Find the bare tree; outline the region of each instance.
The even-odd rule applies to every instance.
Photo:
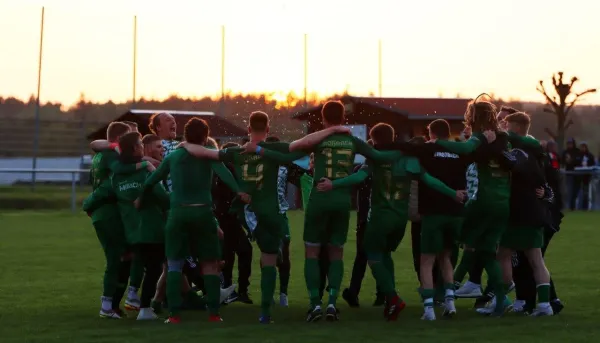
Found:
[[[550,96],[544,86],[543,81],[539,81],[539,85],[536,89],[544,96],[549,107],[544,108],[544,112],[553,113],[556,117],[556,131],[548,128],[544,129],[556,142],[561,152],[564,147],[566,132],[573,122],[569,115],[571,111],[581,97],[587,94],[596,92],[596,89],[588,89],[579,93],[574,93],[573,88],[574,84],[578,81],[578,77],[573,77],[569,83],[563,83],[563,72],[558,72],[558,78],[555,73],[552,77],[552,82],[556,95]]]

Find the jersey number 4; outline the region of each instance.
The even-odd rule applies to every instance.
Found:
[[[263,164],[258,164],[254,165],[244,164],[242,168],[242,177],[243,181],[250,182],[255,182],[258,184],[262,183],[263,179],[263,168],[264,168]]]
[[[326,163],[326,177],[330,179],[336,179],[343,178],[348,176],[347,170],[351,167],[353,162],[352,160],[353,154],[352,150],[348,149],[338,149],[326,148],[321,151],[327,158]]]

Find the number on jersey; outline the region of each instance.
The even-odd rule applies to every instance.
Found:
[[[341,149],[323,148],[322,153],[327,157],[326,164],[326,177],[330,179],[337,179],[349,176],[347,170],[352,166],[353,162],[353,154],[352,150],[348,149]],[[334,174],[334,169],[336,170]]]

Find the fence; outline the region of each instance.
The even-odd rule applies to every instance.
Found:
[[[70,196],[71,210],[74,213],[78,211],[77,200],[76,192],[79,181],[82,180],[81,175],[85,175],[89,174],[90,170],[86,169],[36,169],[36,170],[29,168],[0,168],[0,173],[25,174],[33,174],[34,172],[38,174],[70,174],[71,178],[70,183],[71,187],[70,192],[71,192]]]
[[[578,188],[578,194],[575,196],[576,200],[576,208],[581,209],[584,199],[584,195],[588,197],[588,210],[600,211],[600,168],[579,168],[579,170],[573,171],[562,171],[562,181],[561,192],[563,195],[563,207],[569,208],[573,190]],[[88,183],[90,169],[43,169],[39,168],[35,170],[30,168],[0,168],[0,175],[12,175],[13,185],[16,183],[25,183],[30,184],[31,176],[34,172],[41,175],[52,173],[53,177],[39,177],[37,182],[54,183],[52,184],[70,182],[70,206],[73,213],[79,211],[77,203],[77,187]],[[299,190],[294,186],[288,183],[288,190],[287,199],[290,205],[290,209],[302,208],[299,205]],[[579,177],[590,176],[590,182],[583,183]],[[580,187],[574,188],[574,182],[580,182]],[[24,175],[23,177],[14,178],[15,174]]]

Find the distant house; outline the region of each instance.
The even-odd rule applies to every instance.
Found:
[[[452,134],[458,136],[463,128],[462,121],[467,104],[472,99],[428,98],[381,98],[345,96],[340,99],[346,107],[347,125],[365,125],[368,131],[377,123],[384,122],[394,126],[397,138],[407,138],[425,135],[427,126],[430,122],[436,119],[445,119],[450,123]],[[297,113],[291,118],[307,122],[308,134],[322,129],[321,114],[322,105]]]
[[[112,121],[131,121],[137,123],[139,132],[143,135],[151,133],[148,127],[149,119],[153,113],[166,112],[173,115],[177,123],[177,135],[182,137],[184,126],[190,118],[195,117],[206,120],[210,128],[211,137],[221,142],[242,140],[241,139],[247,136],[247,130],[238,126],[227,120],[221,117],[217,116],[212,112],[190,111],[151,110],[139,109],[132,109]],[[89,140],[103,139],[106,138],[106,131],[109,123],[106,124],[87,136]]]

